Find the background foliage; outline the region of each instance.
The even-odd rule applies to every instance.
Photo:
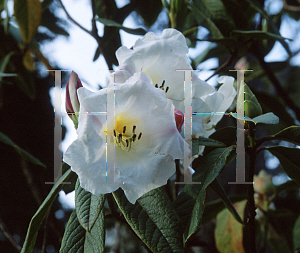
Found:
[[[193,165],[196,171],[195,176],[203,183],[200,187],[187,186],[173,203],[174,194],[168,190],[169,185],[155,193],[154,200],[161,201],[167,206],[174,206],[176,211],[158,210],[165,213],[166,221],[160,220],[159,212],[150,214],[153,193],[146,194],[139,203],[134,206],[127,202],[122,191],[118,190],[111,196],[93,198],[76,184],[76,209],[72,212],[64,209],[56,197],[61,188],[67,193],[75,188],[76,176],[69,171],[68,165],[63,165],[64,178],[73,182],[72,186],[57,185],[52,188],[44,182],[53,181],[54,127],[53,110],[48,90],[55,85],[52,74],[45,76],[40,73],[41,63],[48,69],[68,68],[68,66],[51,66],[48,60],[40,49],[43,44],[60,36],[69,36],[67,22],[56,17],[55,13],[58,8],[63,8],[69,20],[93,37],[98,44],[92,62],[102,55],[109,70],[118,64],[114,52],[121,46],[120,29],[128,33],[142,35],[149,31],[160,33],[164,28],[174,27],[186,36],[189,47],[200,48],[200,41],[211,41],[210,47],[199,51],[199,55],[190,61],[194,69],[209,59],[218,59],[218,66],[214,71],[214,75],[237,75],[229,69],[254,69],[246,75],[245,80],[261,104],[264,113],[272,112],[280,118],[279,125],[258,125],[256,132],[258,139],[265,136],[266,146],[279,144],[281,140],[288,141],[280,144],[293,148],[300,144],[298,127],[294,131],[282,132],[274,138],[270,136],[292,125],[300,125],[300,66],[294,63],[300,49],[291,39],[299,40],[300,0],[282,0],[282,8],[275,14],[270,12],[269,6],[272,1],[258,0],[196,0],[192,1],[176,0],[153,0],[145,2],[136,0],[126,1],[123,7],[118,8],[115,1],[92,0],[90,5],[93,12],[92,29],[88,30],[77,23],[59,1],[45,0],[14,0],[13,15],[8,10],[9,0],[0,0],[1,23],[0,28],[0,201],[0,252],[18,252],[25,241],[23,252],[58,252],[60,248],[64,252],[98,252],[112,250],[116,252],[146,252],[150,248],[155,252],[182,252],[181,230],[184,234],[186,252],[219,252],[247,252],[249,246],[241,234],[247,239],[247,232],[242,232],[242,225],[231,218],[225,223],[230,211],[238,219],[248,215],[243,210],[244,201],[236,203],[237,214],[226,194],[235,202],[245,199],[247,188],[243,185],[227,185],[235,179],[235,171],[234,150],[226,148],[225,156],[221,148],[215,149],[213,144],[201,143],[206,146],[204,163],[210,164],[216,156],[222,158],[213,175],[208,171],[197,169],[203,161],[197,160]],[[299,246],[299,218],[300,210],[299,187],[290,181],[277,187],[273,201],[276,209],[268,211],[263,224],[258,222],[266,232],[267,239],[257,230],[257,241],[261,246],[261,252],[293,252]],[[262,168],[274,175],[285,175],[280,165],[272,171],[265,167],[267,157],[270,153],[276,156],[291,178],[299,183],[299,149],[275,148],[264,147],[258,154],[255,166],[256,175]],[[234,144],[236,120],[232,117],[224,117],[216,129],[227,127],[225,136],[223,130],[217,131],[211,138],[219,141],[228,147]],[[281,62],[265,62],[265,57],[273,48],[279,42],[288,56]],[[218,235],[222,229],[233,226],[238,233],[232,236],[235,241],[225,245]],[[140,28],[134,29],[122,26],[128,15],[134,15]],[[294,25],[287,28],[292,36],[286,40],[280,33],[284,21]],[[69,238],[79,241],[78,249],[71,251]],[[103,36],[99,36],[96,21],[105,25]],[[65,213],[64,218],[58,220],[54,214],[60,209]],[[164,23],[159,17],[160,13],[167,13],[168,20]],[[32,234],[26,234],[32,217]],[[106,228],[107,239],[104,245],[103,223]],[[150,221],[144,229],[139,229],[145,220]],[[88,217],[81,216],[83,209],[89,213]],[[221,196],[228,209],[224,209],[224,204],[217,196]],[[173,234],[164,233],[164,229],[173,231]],[[196,214],[200,209],[202,213],[202,219]],[[147,236],[150,232],[154,236],[150,240]],[[219,175],[219,185],[214,179]],[[138,213],[142,220],[136,220]],[[78,238],[71,235],[73,230]],[[229,165],[224,171],[224,165]]]

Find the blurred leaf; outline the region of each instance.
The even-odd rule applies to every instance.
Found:
[[[226,207],[237,221],[242,224],[244,224],[244,223],[240,216],[231,202],[229,198],[225,192],[223,188],[220,184],[216,178],[210,185],[212,188],[222,200]]]
[[[47,9],[44,11],[43,12],[41,21],[40,26],[46,27],[48,30],[56,35],[70,36],[69,35],[69,34],[64,28],[61,23],[63,23],[63,21],[57,17],[48,9]]]
[[[244,253],[245,251],[243,245],[243,226],[235,220],[230,212],[226,209],[217,215],[217,218],[215,232],[215,236],[216,246],[220,253],[228,253],[226,252],[235,253]],[[245,200],[240,202],[235,203],[234,205],[239,215],[243,216],[245,206],[247,201]]]
[[[238,36],[252,38],[269,39],[279,40],[283,39],[287,39],[291,41],[293,40],[291,39],[282,37],[282,36],[267,32],[259,31],[245,31],[233,30],[232,32],[232,36]]]
[[[206,193],[205,191],[207,186],[221,173],[225,164],[227,157],[235,147],[227,147],[225,148],[218,148],[214,150],[207,155],[203,158],[199,159],[200,158],[195,159],[192,166],[196,172],[194,173],[192,178],[193,182],[201,182],[201,184],[191,184],[185,185],[183,189],[179,195],[174,202],[174,207],[181,218],[183,227],[182,230],[185,231],[184,236],[185,241],[187,241],[191,235],[197,231],[201,222],[202,215],[204,208],[204,204]]]
[[[17,76],[17,74],[13,73],[4,73],[0,72],[0,80],[1,82],[2,77],[10,77]]]
[[[38,0],[14,0],[14,14],[16,18],[16,20],[20,28],[20,30],[23,40],[26,44],[30,42],[37,31],[38,27],[40,23],[41,19],[42,6],[40,1]]]
[[[300,250],[300,215],[296,221],[293,231],[293,236],[294,248],[295,253],[297,249]]]
[[[64,173],[60,179],[55,183],[48,195],[32,218],[28,228],[27,234],[22,248],[21,253],[32,253],[34,248],[35,243],[37,238],[38,231],[45,217],[61,189],[63,188],[64,184],[62,184],[62,182],[67,181],[71,173],[71,169],[70,169],[65,173]]]
[[[204,224],[210,221],[217,216],[217,214],[223,210],[225,208],[226,208],[224,203],[223,200],[219,199],[218,200],[212,201],[205,203],[205,206],[204,211],[202,217],[201,224]],[[228,196],[231,202],[233,203],[244,200],[248,197],[245,195],[235,195],[231,196]]]
[[[203,18],[206,22],[209,29],[212,35],[216,38],[223,38],[223,36],[221,32],[215,23],[214,23],[209,14],[205,13],[205,9],[200,9],[195,5],[191,3],[187,3],[192,9],[194,12],[194,14],[200,25],[201,22],[202,24],[202,20],[199,18]]]
[[[272,20],[265,11],[261,8],[256,0],[246,0],[252,8],[256,10],[259,13],[269,22],[270,26],[274,33],[280,36],[279,29],[274,23]],[[290,57],[292,54],[287,43],[286,43],[284,39],[281,39],[279,40],[282,45],[285,49],[289,55]]]
[[[148,32],[142,28],[128,28],[123,26],[112,20],[109,20],[101,18],[97,18],[95,19],[106,26],[109,26],[119,28],[127,32],[128,33],[136,35],[144,35]]]
[[[287,241],[283,236],[278,233],[271,224],[269,224],[268,231],[268,236],[267,241],[273,253],[281,253],[283,252],[288,253],[292,253],[291,249]]]
[[[300,185],[296,183],[292,180],[288,180],[288,181],[284,183],[279,185],[275,185],[275,190],[276,194],[278,194],[282,192],[283,191],[294,191],[299,189],[300,187]]]
[[[83,189],[80,185],[79,178],[76,183],[75,190],[75,206],[77,214],[78,219],[82,227],[89,232],[90,232],[94,225],[98,217],[100,212],[103,208],[104,202],[105,202],[105,198],[104,194],[95,195]]]
[[[16,152],[24,159],[34,164],[40,165],[41,166],[45,168],[47,167],[38,159],[33,156],[29,153],[23,149],[21,148],[12,141],[8,136],[1,132],[0,133],[0,141],[10,146],[15,149]]]
[[[172,203],[164,189],[164,187],[159,187],[159,188],[152,190],[140,197],[134,205],[129,202],[121,189],[120,189],[112,193],[118,205],[126,220],[133,230],[147,246],[151,251],[156,253],[167,252],[183,252],[182,238],[182,234],[180,231],[180,220],[172,205]]]
[[[134,8],[137,13],[141,16],[144,21],[144,24],[148,27],[152,26],[155,22],[156,21],[158,16],[162,10],[162,1],[160,0],[148,0],[146,5],[145,2],[138,0],[132,0],[130,1],[134,6]]]
[[[253,122],[255,124],[260,124],[258,123],[267,124],[278,124],[279,122],[279,118],[271,112],[265,114],[263,114],[252,119],[249,117],[234,113],[230,113],[230,115],[237,119],[247,121]]]
[[[300,145],[300,126],[291,126],[289,127],[284,129],[278,133],[273,136],[274,139],[282,140],[287,141],[293,143],[297,145]]]
[[[265,147],[264,149],[268,150],[272,155],[276,156],[279,160],[282,168],[287,174],[290,178],[300,185],[300,149],[296,148],[291,148],[280,146],[275,146],[273,147]]]
[[[97,218],[93,227],[89,233],[81,226],[79,221],[77,217],[76,210],[74,210],[71,215],[67,224],[64,235],[62,241],[61,248],[59,252],[62,253],[103,253],[105,245],[105,227],[104,210],[102,210]]]
[[[54,0],[43,0],[42,3],[42,9],[43,15],[45,11],[53,1]]]
[[[223,143],[219,141],[203,137],[199,136],[201,137],[192,139],[192,154],[193,156],[198,154],[199,152],[199,145],[203,146],[218,147],[223,147],[227,146]]]
[[[93,58],[93,62],[97,60],[99,57],[101,53],[101,47],[98,46],[96,50]]]

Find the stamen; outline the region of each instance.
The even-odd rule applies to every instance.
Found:
[[[123,134],[125,134],[126,128],[126,126],[124,126],[123,129]]]
[[[116,137],[116,133],[114,128],[113,133],[114,131],[114,137]]]
[[[141,132],[138,137],[138,140],[141,138],[142,134]]]
[[[161,84],[160,88],[164,87],[165,81],[166,80],[163,80],[162,85]]]
[[[167,87],[165,92],[167,93],[169,89],[169,86]]]
[[[136,138],[136,134],[135,133],[132,137],[132,141],[134,142]]]
[[[133,135],[135,132],[136,126],[134,124],[133,129]]]
[[[158,88],[158,84],[155,84],[155,87]]]
[[[128,139],[126,139],[126,147],[128,147],[129,143]]]
[[[121,143],[122,138],[122,134],[119,134],[118,138],[118,142]]]

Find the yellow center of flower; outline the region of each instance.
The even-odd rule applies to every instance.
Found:
[[[126,151],[130,151],[132,143],[136,142],[141,139],[142,135],[142,132],[136,132],[138,131],[137,126],[138,120],[132,118],[126,114],[125,113],[121,113],[121,114],[116,115],[114,119],[114,128],[113,126],[113,122],[109,128],[112,129],[113,127],[113,131],[110,131],[113,135],[116,145],[120,147],[124,150]],[[107,133],[107,126],[104,132]]]

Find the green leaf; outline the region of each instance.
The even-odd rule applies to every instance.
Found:
[[[163,4],[161,0],[148,0],[146,5],[145,2],[137,0],[131,0],[130,2],[134,4],[134,10],[141,16],[143,20],[145,25],[148,27],[152,26],[155,22],[162,9]]]
[[[278,133],[273,136],[274,139],[282,140],[287,141],[293,143],[297,145],[300,145],[300,126],[291,126],[289,127],[284,129]]]
[[[33,250],[36,240],[38,232],[39,229],[46,215],[57,196],[61,189],[63,188],[64,184],[62,184],[62,182],[67,181],[69,177],[71,174],[71,169],[70,169],[65,173],[64,173],[60,179],[54,185],[48,195],[39,208],[32,218],[28,228],[27,234],[22,248],[21,253],[31,253]]]
[[[294,249],[295,253],[297,249],[300,250],[300,215],[296,221],[293,231],[293,237]]]
[[[220,184],[216,178],[210,185],[212,188],[218,195],[222,200],[226,207],[231,213],[233,216],[239,223],[244,224],[244,223],[240,216],[231,202],[229,198],[225,192],[223,188]]]
[[[37,31],[39,25],[41,20],[42,6],[40,1],[38,0],[14,0],[14,14],[16,18],[16,20],[19,26],[23,41],[26,43],[30,42]]]
[[[60,253],[103,253],[105,244],[105,227],[104,210],[103,208],[98,217],[95,221],[94,225],[90,232],[88,232],[81,226],[79,221],[77,217],[76,210],[73,211],[70,217],[66,227],[61,246]]]
[[[288,180],[288,181],[284,183],[279,185],[275,185],[274,188],[275,186],[275,192],[277,195],[282,192],[285,191],[295,191],[299,189],[300,187],[300,185],[299,185],[292,180]]]
[[[200,136],[199,138],[192,139],[192,154],[193,156],[198,154],[199,152],[199,145],[203,146],[216,147],[223,147],[227,146],[225,144],[221,142],[216,140],[203,137]]]
[[[105,200],[105,195],[103,194],[95,195],[83,189],[80,185],[79,178],[76,183],[75,190],[75,206],[77,214],[78,219],[82,227],[89,232],[90,232],[94,225],[94,224],[98,217],[100,212],[103,208]]]
[[[217,215],[217,219],[216,223],[215,234],[216,246],[220,253],[224,253],[228,252],[235,253],[244,253],[245,251],[243,245],[243,229],[242,225],[235,220],[230,212],[226,209]],[[246,200],[233,204],[237,210],[239,215],[243,216],[244,210],[247,200]]]
[[[265,147],[264,149],[268,150],[272,155],[276,156],[279,160],[282,168],[290,178],[300,185],[300,149],[296,148],[291,148],[279,146],[276,146],[272,147]]]
[[[201,222],[202,215],[204,208],[204,203],[206,195],[205,189],[209,184],[213,182],[222,171],[226,161],[227,157],[235,147],[227,147],[225,148],[218,148],[214,150],[204,157],[204,159],[195,159],[192,166],[196,172],[194,173],[192,178],[193,182],[201,182],[201,184],[191,184],[185,185],[182,191],[174,202],[174,206],[182,221],[182,230],[185,231],[184,236],[185,242],[192,234],[196,232]]]
[[[254,123],[255,124],[260,124],[258,123],[265,124],[278,124],[279,122],[279,118],[271,112],[265,114],[263,114],[256,117],[252,119],[249,117],[245,116],[235,113],[230,113],[230,115],[239,120],[249,121]]]
[[[68,182],[70,182],[70,184],[65,184],[62,190],[67,194],[75,190],[75,185],[78,177],[76,173],[72,171],[71,170],[71,174],[68,179]],[[70,169],[70,166],[64,162],[63,162],[61,166],[62,171],[62,175],[63,174]]]
[[[0,133],[0,141],[12,147],[21,157],[27,161],[31,162],[31,163],[39,165],[45,168],[46,168],[46,165],[45,165],[38,159],[33,156],[29,153],[23,149],[21,148],[12,141],[8,136],[1,132]]]
[[[255,31],[247,31],[233,30],[232,33],[233,36],[244,36],[250,38],[270,39],[280,40],[283,39],[287,39],[291,41],[292,41],[292,39],[286,38],[276,34],[267,32],[259,31],[253,30]]]
[[[123,26],[116,22],[115,21],[101,18],[97,18],[95,19],[106,26],[109,26],[119,28],[127,32],[128,33],[136,35],[144,35],[148,32],[142,28],[135,28],[137,29],[132,28],[128,28]]]
[[[134,205],[129,202],[121,189],[120,189],[112,193],[118,205],[126,220],[133,230],[147,246],[152,252],[160,253],[175,252],[183,252],[182,238],[182,234],[180,231],[180,220],[173,207],[172,203],[164,189],[164,187],[160,187],[149,192],[140,197]]]

